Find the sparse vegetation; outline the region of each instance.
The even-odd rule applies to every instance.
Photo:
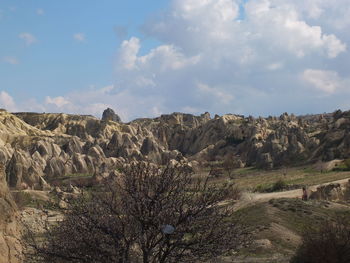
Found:
[[[92,175],[93,174],[83,173],[76,173],[74,174],[66,174],[65,177],[91,177]]]
[[[333,167],[333,171],[350,171],[350,157],[349,159],[345,159],[342,163],[338,164],[334,169]]]
[[[272,192],[281,191],[287,188],[287,183],[282,179],[280,179],[278,180],[272,184],[261,184],[256,187],[254,191],[257,192],[262,192],[260,193],[267,192]]]
[[[24,207],[32,205],[34,201],[29,193],[18,191],[20,192],[16,192],[12,193],[13,198],[16,204],[19,209],[23,209]]]
[[[350,262],[350,223],[349,218],[342,218],[335,221],[328,220],[321,225],[315,226],[310,224],[305,230],[302,237],[302,244],[298,249],[294,257],[292,258],[291,263],[318,263],[322,262],[337,263],[346,263]]]
[[[258,187],[265,188],[269,188],[276,182],[276,178],[282,179],[287,185],[286,189],[291,189],[299,187],[303,185],[311,185],[320,184],[343,179],[350,177],[350,172],[345,171],[341,171],[319,172],[315,170],[310,166],[303,166],[299,167],[290,167],[288,170],[288,175],[284,175],[285,173],[285,168],[268,171],[265,171],[251,167],[248,167],[234,170],[233,172],[235,176],[234,179],[236,184],[242,189],[246,189],[254,191]]]
[[[31,193],[22,191],[15,191],[17,192],[12,192],[12,196],[18,208],[21,210],[27,207],[30,207],[40,209],[58,210],[59,209],[57,196],[51,194],[48,200],[43,200],[39,198],[35,198]]]
[[[348,170],[350,170],[350,158],[346,159],[345,158],[344,163],[345,165]]]

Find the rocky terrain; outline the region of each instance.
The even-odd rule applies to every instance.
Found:
[[[21,244],[18,239],[20,235],[20,229],[17,217],[18,216],[16,206],[11,195],[6,183],[4,169],[5,168],[0,164],[0,263],[13,263],[20,262],[19,257],[21,253]]]
[[[252,166],[269,169],[283,165],[340,159],[350,158],[350,136],[348,132],[350,125],[350,112],[336,112],[332,114],[299,116],[284,114],[279,117],[256,118],[230,114],[211,118],[208,112],[198,116],[180,113],[165,115],[152,119],[137,119],[128,123],[122,123],[118,115],[111,109],[106,109],[101,120],[92,116],[40,113],[10,113],[4,110],[0,111],[0,161],[6,168],[6,180],[11,188],[22,189],[26,188],[43,189],[51,179],[73,174],[85,174],[94,175],[95,180],[127,161],[134,160],[147,160],[161,164],[183,161],[192,166],[216,160],[223,161],[230,158],[236,167]]]
[[[125,163],[135,160],[147,160],[161,165],[180,162],[186,163],[190,169],[209,166],[214,162],[224,165],[229,163],[232,168],[252,167],[269,170],[281,167],[309,164],[316,164],[321,161],[335,161],[327,163],[336,164],[340,160],[350,158],[350,112],[337,111],[329,114],[298,116],[284,114],[279,117],[258,118],[229,114],[212,118],[208,112],[196,117],[190,114],[176,113],[161,116],[153,119],[148,118],[138,119],[125,124],[112,109],[107,109],[100,120],[94,116],[45,113],[12,113],[0,109],[0,263],[5,262],[15,263],[19,260],[16,256],[21,250],[17,207],[10,193],[24,193],[48,201],[50,193],[55,191],[65,195],[80,191],[74,186],[91,186],[97,184]],[[326,194],[328,200],[331,196],[339,196],[339,186],[317,189],[313,194],[316,199]],[[33,213],[41,214],[41,209],[22,210],[30,222]],[[62,187],[65,178],[70,179],[63,194],[57,186]]]

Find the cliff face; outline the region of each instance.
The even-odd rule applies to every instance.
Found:
[[[128,160],[147,160],[163,164],[173,159],[177,161],[202,161],[223,160],[228,157],[233,158],[241,165],[270,168],[286,164],[294,164],[308,161],[327,160],[350,157],[350,136],[348,132],[350,128],[350,112],[337,112],[333,114],[301,116],[284,114],[279,117],[256,118],[230,114],[213,118],[207,113],[197,116],[189,114],[175,113],[152,119],[138,119],[128,123],[115,122],[108,119],[102,120],[89,116],[58,114],[20,113],[11,114],[3,110],[0,114],[0,162],[5,165],[8,185],[15,188],[40,188],[44,179],[59,177],[68,174],[103,174]]]
[[[13,201],[6,183],[5,178],[4,167],[0,164],[0,263],[15,263],[20,262],[19,257],[21,250],[21,246],[19,241],[20,233],[19,225],[16,220],[16,206]]]

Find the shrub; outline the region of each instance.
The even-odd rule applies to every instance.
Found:
[[[348,169],[346,170],[350,170],[350,159],[345,159],[344,161],[345,167]]]
[[[287,185],[285,181],[281,179],[279,179],[279,180],[275,182],[272,186],[272,192],[279,191],[280,191],[286,188]]]
[[[286,182],[284,180],[280,179],[279,180],[272,184],[261,184],[257,185],[255,189],[254,188],[254,192],[266,193],[267,192],[275,192],[284,190],[287,186]]]
[[[33,200],[30,194],[26,192],[18,191],[20,192],[13,192],[12,195],[14,200],[16,204],[19,209],[23,209],[23,208],[32,204],[33,202]]]
[[[290,262],[293,263],[346,263],[350,262],[350,219],[345,217],[339,219],[335,222],[331,221],[327,221],[321,226],[312,228],[310,227],[304,230],[302,237],[302,244],[297,250],[295,255]]]

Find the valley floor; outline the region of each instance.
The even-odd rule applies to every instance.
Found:
[[[246,248],[235,254],[225,256],[218,260],[212,261],[226,263],[230,262],[261,263],[281,263],[288,262],[301,241],[301,235],[304,226],[308,225],[321,223],[326,218],[335,217],[346,214],[350,216],[350,207],[349,203],[343,202],[334,202],[322,200],[310,200],[305,202],[301,200],[302,191],[300,188],[286,191],[267,193],[252,192],[249,188],[243,191],[241,199],[234,204],[237,214],[246,224],[250,232],[253,233],[254,240],[253,244]],[[45,205],[52,197],[48,191],[41,191],[27,190],[21,192],[30,197],[30,202],[23,206],[21,214],[22,220],[28,223],[33,228],[37,227],[42,219],[47,217],[53,222],[61,219],[61,215],[52,207]],[[350,176],[349,172],[340,174],[343,179],[337,180],[329,181],[325,184],[337,184],[344,185],[349,182]],[[315,184],[308,187],[308,191],[314,191],[323,184]],[[319,181],[324,182],[324,175],[320,174]],[[227,201],[224,205],[230,205],[233,201]],[[317,175],[312,179],[316,181]],[[338,178],[339,174],[333,177]],[[17,191],[12,191],[16,194]]]

